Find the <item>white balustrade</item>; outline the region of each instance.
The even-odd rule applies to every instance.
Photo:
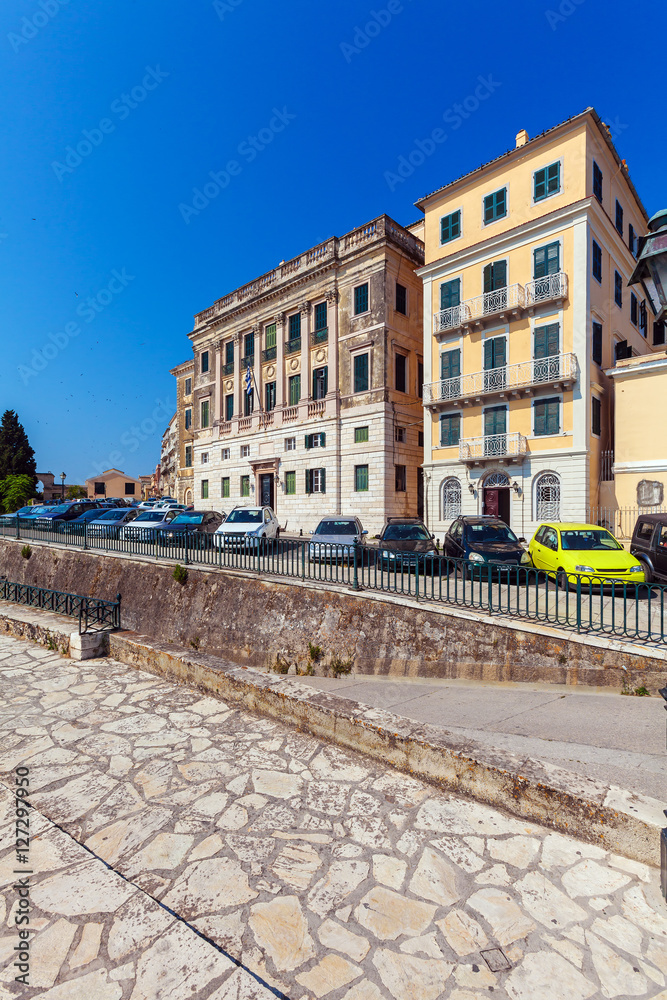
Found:
[[[486,459],[517,458],[527,454],[527,438],[518,432],[485,435],[480,437],[463,439],[459,440],[459,457],[461,461],[482,461]]]
[[[578,378],[578,365],[576,355],[572,353],[565,353],[544,358],[531,360],[498,368],[467,374],[423,385],[423,401],[426,406],[438,405],[450,401],[477,397],[497,393],[511,392],[547,384],[573,382]]]

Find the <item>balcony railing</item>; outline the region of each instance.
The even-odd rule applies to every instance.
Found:
[[[567,296],[568,280],[564,271],[528,282],[525,286],[517,283],[485,293],[435,313],[434,318],[434,333],[438,334],[475,325],[483,325],[485,321],[493,317],[532,308],[544,302],[562,300]]]
[[[312,346],[315,346],[319,344],[326,343],[328,340],[328,328],[322,328],[324,329],[317,330],[311,333],[310,341]]]
[[[231,421],[223,421],[220,423],[220,427],[219,431],[220,435],[226,435],[231,433],[232,429],[232,425]]]
[[[235,367],[233,360],[232,362],[226,364],[221,367],[221,374],[223,377],[226,376],[233,375]]]
[[[308,404],[308,417],[320,416],[324,414],[326,405],[324,400],[319,400],[315,401],[310,401]]]
[[[503,459],[516,460],[522,458],[527,452],[527,440],[525,436],[517,432],[487,435],[480,437],[459,440],[459,457],[461,461],[478,463],[494,459]]]
[[[254,353],[253,355],[249,355],[241,359],[241,365],[242,369],[246,369],[249,364],[250,367],[254,367]]]
[[[525,287],[526,303],[527,308],[549,301],[566,299],[567,295],[568,283],[567,274],[563,272],[558,272],[528,282]]]
[[[260,428],[265,428],[274,424],[274,411],[265,411],[260,413],[259,418],[259,424]]]
[[[252,416],[239,417],[238,426],[239,431],[244,431],[250,429],[252,425]]]
[[[283,411],[283,423],[291,422],[297,420],[298,416],[298,405],[286,407]]]
[[[277,347],[273,346],[265,349],[262,352],[262,361],[265,362],[271,361],[276,359],[277,355]]]
[[[290,340],[286,341],[284,345],[284,351],[285,357],[295,353],[299,352],[301,349],[301,338],[300,337]]]
[[[569,385],[575,382],[578,376],[578,365],[576,357],[573,353],[566,353],[483,371],[462,375],[432,383],[423,386],[423,401],[425,406],[434,408],[458,400],[468,401],[493,394],[517,394],[522,391],[529,393],[531,389],[544,385],[553,384]]]

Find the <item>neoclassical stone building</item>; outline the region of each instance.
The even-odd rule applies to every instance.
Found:
[[[189,336],[193,344],[194,370],[191,401],[179,394],[179,412],[192,428],[193,498],[194,506],[228,511],[237,504],[267,503],[273,507],[287,532],[313,529],[324,513],[358,514],[371,534],[379,530],[386,515],[416,514],[421,510],[422,416],[422,284],[414,272],[424,261],[422,240],[384,215],[341,237],[328,240],[223,297],[195,317],[195,325]],[[180,383],[185,374],[183,365],[173,370]]]
[[[193,443],[192,412],[194,361],[190,359],[173,368],[170,373],[176,378],[176,395],[177,405],[175,418],[177,439],[175,465],[175,482],[172,495],[181,502],[188,504],[193,503]]]

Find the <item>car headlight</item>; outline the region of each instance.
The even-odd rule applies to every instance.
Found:
[[[581,573],[595,573],[595,569],[593,567],[584,565],[575,565],[575,571]]]
[[[532,565],[532,560],[529,552],[524,551],[521,556],[520,563],[522,565]]]
[[[635,566],[630,567],[630,572],[633,573],[643,573],[644,571],[644,567],[639,565]]]
[[[469,561],[473,563],[484,563],[485,561],[484,557],[479,553],[475,552],[471,552],[469,556]]]

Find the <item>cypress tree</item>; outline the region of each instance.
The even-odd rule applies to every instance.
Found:
[[[0,427],[0,481],[11,475],[27,475],[31,477],[35,486],[37,482],[35,456],[24,428],[18,419],[16,412],[12,410],[5,410]]]

